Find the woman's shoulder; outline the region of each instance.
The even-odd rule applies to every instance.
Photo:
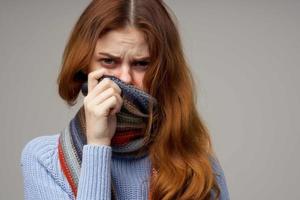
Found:
[[[210,162],[211,160],[213,170],[216,177],[217,182],[220,187],[221,191],[221,196],[220,196],[222,200],[224,199],[228,200],[230,199],[227,182],[226,178],[225,173],[222,166],[220,161],[216,155],[214,155],[210,157]]]
[[[211,165],[212,163],[213,172],[218,176],[220,176],[224,174],[224,172],[220,162],[217,156],[215,155],[209,157],[210,159]]]
[[[21,164],[29,164],[33,162],[38,162],[45,167],[47,167],[52,164],[55,160],[57,156],[57,150],[58,140],[59,134],[55,134],[53,135],[44,135],[36,137],[32,139],[27,142],[22,150],[21,157]]]
[[[31,197],[31,192],[42,192],[40,191],[35,191],[39,188],[50,187],[53,189],[57,185],[69,194],[72,194],[71,188],[67,183],[67,181],[64,175],[61,171],[58,156],[58,144],[59,134],[55,134],[51,135],[45,135],[36,137],[28,141],[24,146],[22,150],[21,157],[20,161],[24,182],[26,190]],[[54,183],[56,185],[50,185]]]

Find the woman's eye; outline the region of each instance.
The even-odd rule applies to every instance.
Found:
[[[147,67],[149,63],[148,61],[139,61],[135,63],[135,67],[136,66],[143,68],[147,68]]]
[[[110,65],[114,63],[113,59],[107,58],[102,58],[104,59],[99,60],[106,65]]]

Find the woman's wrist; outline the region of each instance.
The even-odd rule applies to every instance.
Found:
[[[111,139],[107,139],[106,138],[99,140],[95,140],[89,139],[87,140],[87,144],[94,145],[103,145],[110,146],[111,144]]]

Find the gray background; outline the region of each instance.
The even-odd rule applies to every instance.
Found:
[[[166,3],[171,7],[177,16],[187,58],[193,71],[198,87],[198,107],[209,127],[215,148],[225,173],[231,199],[271,199],[275,200],[288,199],[300,199],[299,187],[300,169],[299,153],[300,131],[299,125],[300,115],[299,73],[300,33],[300,1],[285,0],[209,1],[194,0],[194,1],[170,0]],[[37,136],[55,134],[65,126],[82,103],[82,97],[78,99],[78,104],[70,110],[58,96],[56,81],[64,47],[72,27],[89,1],[85,0],[61,0],[57,1],[25,0],[0,0],[0,56],[1,62],[0,85],[1,89],[0,108],[1,137],[0,144],[1,160],[0,169],[0,199],[23,199],[22,177],[19,162],[22,148],[31,139]]]

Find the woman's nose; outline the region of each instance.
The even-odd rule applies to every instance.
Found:
[[[132,76],[130,66],[125,65],[121,67],[121,70],[119,75],[119,79],[120,79],[124,82],[128,84],[132,84]]]

